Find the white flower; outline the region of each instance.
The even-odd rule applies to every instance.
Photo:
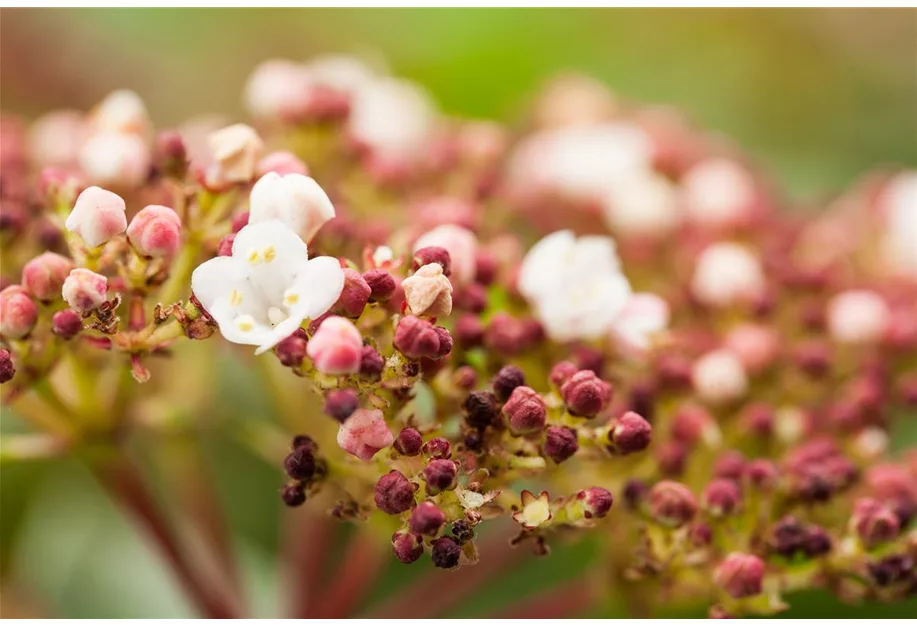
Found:
[[[888,184],[882,198],[882,207],[885,214],[885,231],[882,244],[884,256],[891,267],[898,272],[917,278],[917,205],[917,171],[905,171],[898,175]]]
[[[120,89],[111,93],[94,108],[89,117],[90,123],[94,132],[110,132],[132,134],[145,137],[151,134],[152,127],[148,112],[142,99],[135,92],[125,89]]]
[[[79,162],[81,167],[91,181],[100,184],[127,187],[139,185],[145,181],[149,173],[151,154],[144,140],[139,135],[113,132],[103,132],[94,135],[82,145],[79,155]]]
[[[219,325],[220,331],[229,342],[257,345],[256,355],[265,352],[294,332],[306,318],[314,319],[327,311],[338,300],[344,284],[344,274],[337,260],[331,257],[308,258],[306,245],[299,236],[280,220],[270,220],[248,225],[239,231],[233,243],[232,256],[214,258],[197,267],[192,275],[192,291],[206,310]]]
[[[890,322],[891,312],[884,299],[878,294],[870,290],[848,290],[833,296],[827,305],[827,327],[832,338],[841,343],[862,344],[880,341],[887,330]]]
[[[509,178],[522,188],[548,189],[576,201],[599,201],[618,185],[625,184],[634,173],[644,172],[651,167],[652,149],[650,138],[638,126],[622,123],[606,123],[593,125],[571,127],[534,134],[520,144],[512,156],[509,166]]]
[[[371,82],[360,89],[353,95],[348,123],[349,132],[354,139],[370,148],[372,152],[384,157],[413,160],[429,139],[436,125],[437,111],[429,94],[416,84],[405,80],[390,78],[383,78]]]
[[[747,217],[753,206],[756,192],[754,180],[746,170],[732,160],[721,158],[711,158],[695,165],[681,179],[687,216],[691,221],[701,225],[715,227],[726,226],[740,222]]]
[[[695,392],[702,400],[714,404],[726,403],[740,399],[747,393],[749,384],[746,372],[741,362],[738,358],[729,351],[724,349],[719,349],[705,354],[694,363],[692,370],[692,380]]]
[[[311,80],[316,83],[344,94],[351,95],[375,80],[376,74],[373,68],[361,59],[354,56],[338,54],[328,54],[315,57],[307,62],[304,67]]]
[[[251,188],[249,224],[278,218],[297,233],[304,241],[309,242],[323,225],[335,215],[335,210],[328,196],[315,180],[307,176],[299,174],[280,175],[274,172],[268,172]]]
[[[678,225],[680,218],[676,188],[665,177],[648,170],[629,177],[613,187],[603,199],[604,216],[608,225],[616,234],[629,235],[656,236],[671,232]]]
[[[759,261],[748,249],[741,245],[727,242],[720,242],[710,246],[703,251],[696,262],[691,284],[691,292],[702,303],[713,306],[728,306],[739,302],[752,300],[762,294],[765,288],[765,278]]]
[[[612,329],[612,335],[618,346],[630,355],[639,356],[645,353],[650,347],[654,338],[667,328],[670,320],[670,309],[666,301],[654,294],[648,293],[636,293],[631,296],[623,310],[614,322]]]
[[[597,236],[585,236],[577,239],[571,231],[560,231],[545,237],[530,250],[521,266],[517,285],[519,290],[531,303],[538,318],[552,338],[558,341],[598,338],[608,332],[617,316],[624,308],[631,294],[630,284],[620,271],[620,265],[612,238]]]

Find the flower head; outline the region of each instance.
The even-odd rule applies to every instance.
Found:
[[[301,174],[291,174],[281,175],[274,172],[269,172],[260,178],[251,190],[249,224],[274,219],[281,220],[302,237],[303,241],[309,242],[326,222],[335,216],[335,210],[327,195],[314,179]]]
[[[337,259],[329,257],[308,258],[306,245],[288,226],[276,219],[249,225],[240,230],[233,243],[231,256],[212,259],[199,266],[192,274],[191,284],[194,294],[217,323],[223,336],[232,343],[258,345],[257,354],[265,352],[295,331],[306,318],[314,319],[326,312],[337,300],[343,288],[344,276]]]
[[[125,213],[126,207],[124,200],[116,194],[102,188],[93,186],[86,189],[78,197],[65,223],[67,230],[78,233],[88,247],[93,248],[105,243],[117,235],[125,231],[127,227],[127,221]]]

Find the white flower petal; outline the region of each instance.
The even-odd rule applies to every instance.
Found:
[[[249,274],[246,267],[239,260],[232,257],[217,257],[204,262],[193,271],[191,279],[191,288],[193,293],[208,312],[213,316],[212,310],[220,299],[226,299],[228,307],[232,290],[245,283]]]
[[[291,305],[291,316],[315,319],[329,310],[339,298],[344,286],[344,274],[337,259],[332,257],[322,256],[308,261],[297,269],[296,279],[285,298],[294,296],[298,299]]]

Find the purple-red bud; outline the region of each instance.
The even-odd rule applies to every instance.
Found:
[[[485,329],[479,318],[473,314],[463,314],[457,320],[454,326],[453,331],[456,340],[460,346],[466,349],[474,348],[481,345],[484,337]]]
[[[565,381],[561,387],[561,392],[568,411],[571,415],[590,418],[595,416],[610,402],[612,395],[612,389],[611,385],[600,379],[591,370],[580,370]]]
[[[70,309],[65,309],[55,313],[52,318],[52,332],[63,340],[70,340],[81,332],[83,328],[83,323],[80,314]]]
[[[384,361],[380,354],[371,346],[365,344],[361,350],[361,354],[359,374],[363,377],[374,381],[380,377],[384,367]]]
[[[433,503],[429,501],[424,501],[417,505],[413,510],[409,519],[409,528],[415,533],[428,536],[436,536],[445,522],[445,514]]]
[[[336,313],[351,318],[358,318],[362,313],[369,300],[371,293],[371,289],[369,285],[360,273],[353,269],[349,268],[343,269],[344,277],[344,285],[338,300],[332,309]]]
[[[556,364],[552,369],[550,373],[549,378],[552,384],[559,389],[561,388],[566,381],[579,371],[578,367],[573,363],[569,361],[563,361]]]
[[[534,390],[525,386],[520,386],[514,389],[508,400],[503,406],[502,411],[507,420],[512,435],[524,435],[539,432],[544,428],[546,421],[546,406],[540,395]]]
[[[433,438],[423,444],[422,449],[424,456],[430,459],[447,459],[451,457],[451,444],[447,439],[440,437]]]
[[[577,433],[573,428],[562,426],[551,426],[546,429],[543,447],[544,454],[556,463],[560,463],[572,457],[578,451],[578,440]]]
[[[409,457],[418,455],[420,453],[423,443],[422,437],[418,430],[410,427],[405,427],[398,435],[393,444],[394,449],[400,454]]]
[[[715,583],[733,598],[742,598],[759,595],[762,591],[765,568],[764,562],[755,555],[732,552],[715,569],[713,578]]]
[[[297,333],[293,333],[279,343],[275,348],[276,354],[281,364],[286,367],[300,367],[306,355],[307,347],[307,342],[303,334]]]
[[[16,371],[13,362],[11,353],[5,349],[0,349],[0,383],[6,383],[13,379]]]
[[[281,497],[284,503],[289,507],[297,507],[305,503],[306,499],[305,491],[302,485],[298,483],[291,483],[283,487],[281,493]]]
[[[347,388],[332,390],[327,393],[325,398],[324,411],[329,416],[342,423],[354,413],[359,406],[359,397],[356,390]]]
[[[854,529],[863,543],[868,548],[872,548],[878,545],[892,540],[899,534],[900,524],[897,516],[891,509],[878,501],[870,498],[862,498],[855,502],[851,523]]]
[[[290,478],[302,481],[308,481],[314,474],[316,465],[312,447],[306,446],[300,446],[291,451],[284,460],[284,467],[287,474]]]
[[[462,550],[461,547],[453,538],[447,536],[436,539],[431,542],[431,555],[432,561],[435,567],[445,569],[451,569],[458,566]]]
[[[379,269],[373,269],[364,273],[362,277],[370,289],[369,302],[376,302],[383,303],[388,302],[391,297],[394,293],[397,287],[395,280],[387,271]]]
[[[498,412],[497,402],[495,396],[491,393],[487,391],[475,391],[468,394],[463,402],[462,406],[465,416],[465,420],[468,425],[477,429],[483,429],[492,424]]]
[[[426,484],[426,490],[429,495],[435,495],[441,492],[454,489],[456,487],[457,475],[457,466],[452,460],[446,459],[433,459],[423,468],[423,473]]]
[[[496,399],[502,402],[507,401],[512,393],[517,387],[525,385],[525,378],[523,372],[517,367],[512,365],[508,365],[501,368],[492,380],[492,385]]]
[[[577,498],[582,504],[584,508],[584,514],[587,519],[596,518],[603,518],[608,512],[613,504],[613,497],[610,491],[604,488],[598,487],[592,487],[577,493]]]
[[[443,275],[449,276],[451,273],[451,258],[449,252],[444,248],[436,246],[428,246],[417,250],[414,254],[411,268],[412,272],[416,272],[420,268],[429,264],[434,263],[439,264],[442,268]]]
[[[217,256],[224,257],[231,257],[234,242],[236,235],[235,233],[231,233],[222,237],[219,241],[217,247]]]
[[[695,496],[685,485],[672,481],[661,481],[653,486],[649,494],[650,511],[654,519],[661,524],[672,527],[680,527],[693,519],[697,511],[697,502]]]
[[[736,512],[741,507],[741,493],[738,484],[732,479],[721,478],[712,480],[706,487],[702,495],[703,508],[712,516],[718,518],[728,516]]]
[[[644,450],[649,446],[652,438],[652,427],[644,418],[633,412],[628,412],[614,421],[609,433],[609,448],[614,452],[621,455],[626,455]]]
[[[386,514],[395,515],[407,511],[413,506],[416,487],[410,480],[397,470],[393,470],[379,478],[374,489],[374,500],[377,507]]]
[[[394,554],[399,561],[405,564],[413,563],[424,554],[422,538],[419,534],[401,530],[394,533],[392,537],[392,545]]]

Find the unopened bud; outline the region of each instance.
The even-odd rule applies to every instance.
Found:
[[[395,469],[380,478],[374,487],[374,497],[375,503],[379,509],[387,514],[394,515],[407,511],[413,506],[416,486],[412,483],[400,472]]]

